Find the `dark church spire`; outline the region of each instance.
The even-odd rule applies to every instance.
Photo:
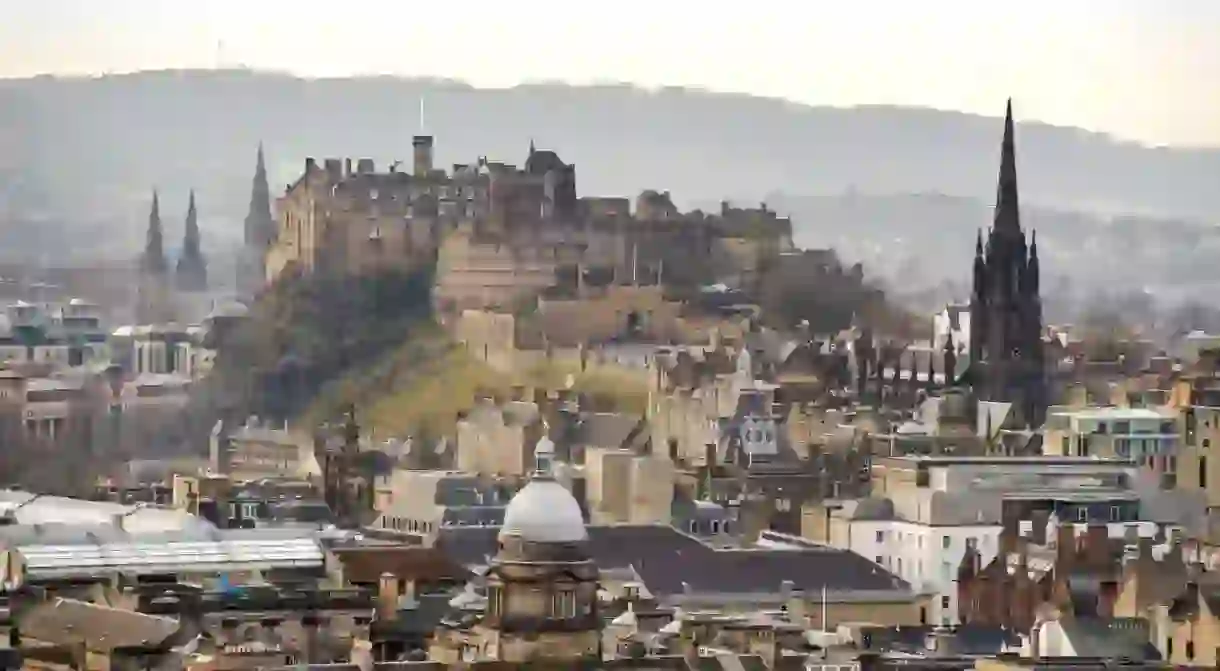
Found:
[[[1001,161],[998,182],[993,224],[997,233],[1011,234],[1020,231],[1019,206],[1015,151],[1014,126],[1011,98],[1007,104],[1001,151]]]
[[[247,247],[263,250],[275,239],[275,225],[272,217],[270,192],[262,142],[258,147],[256,170],[253,179],[252,188],[248,212],[244,224],[244,239]]]
[[[1031,231],[1031,241],[1029,249],[1029,257],[1026,272],[1027,287],[1026,288],[1027,293],[1033,298],[1040,298],[1040,264],[1038,258],[1036,235],[1036,231]]]
[[[183,245],[178,259],[176,271],[178,288],[182,291],[201,291],[206,289],[207,280],[206,275],[206,264],[202,253],[195,192],[191,190],[186,218]]]
[[[159,193],[154,189],[152,196],[152,200],[148,223],[145,248],[140,260],[140,269],[145,275],[160,276],[166,274],[168,266],[164,253],[163,233],[159,209]]]
[[[1015,133],[1011,99],[1006,107],[993,225],[984,245],[977,239],[973,271],[974,289],[971,300],[969,382],[981,400],[1011,402],[1028,426],[1039,427],[1045,416],[1046,400],[1042,345],[1042,320],[1039,293],[1039,266],[1036,243],[1031,237],[1029,246],[1020,222],[1019,203],[1015,151]]]

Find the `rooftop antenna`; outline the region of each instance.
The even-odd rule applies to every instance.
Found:
[[[425,129],[425,96],[421,93],[419,104],[419,133],[423,136]]]

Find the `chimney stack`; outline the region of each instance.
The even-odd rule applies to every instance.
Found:
[[[396,576],[388,572],[382,574],[379,579],[379,586],[376,610],[378,619],[385,621],[393,620],[396,613],[399,594],[399,582]]]

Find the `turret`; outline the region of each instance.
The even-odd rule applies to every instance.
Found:
[[[418,135],[413,137],[413,172],[415,177],[426,177],[433,169],[433,137],[429,135]]]

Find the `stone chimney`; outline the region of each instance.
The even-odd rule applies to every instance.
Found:
[[[399,579],[394,575],[388,572],[382,574],[379,578],[379,585],[376,609],[378,619],[386,621],[395,619],[399,597]]]
[[[1085,553],[1086,559],[1091,567],[1103,567],[1112,561],[1111,557],[1108,526],[1104,524],[1093,524],[1087,528],[1085,540]]]
[[[1066,573],[1070,571],[1075,559],[1076,551],[1076,540],[1075,525],[1071,523],[1061,522],[1058,527],[1056,541],[1056,572]]]

